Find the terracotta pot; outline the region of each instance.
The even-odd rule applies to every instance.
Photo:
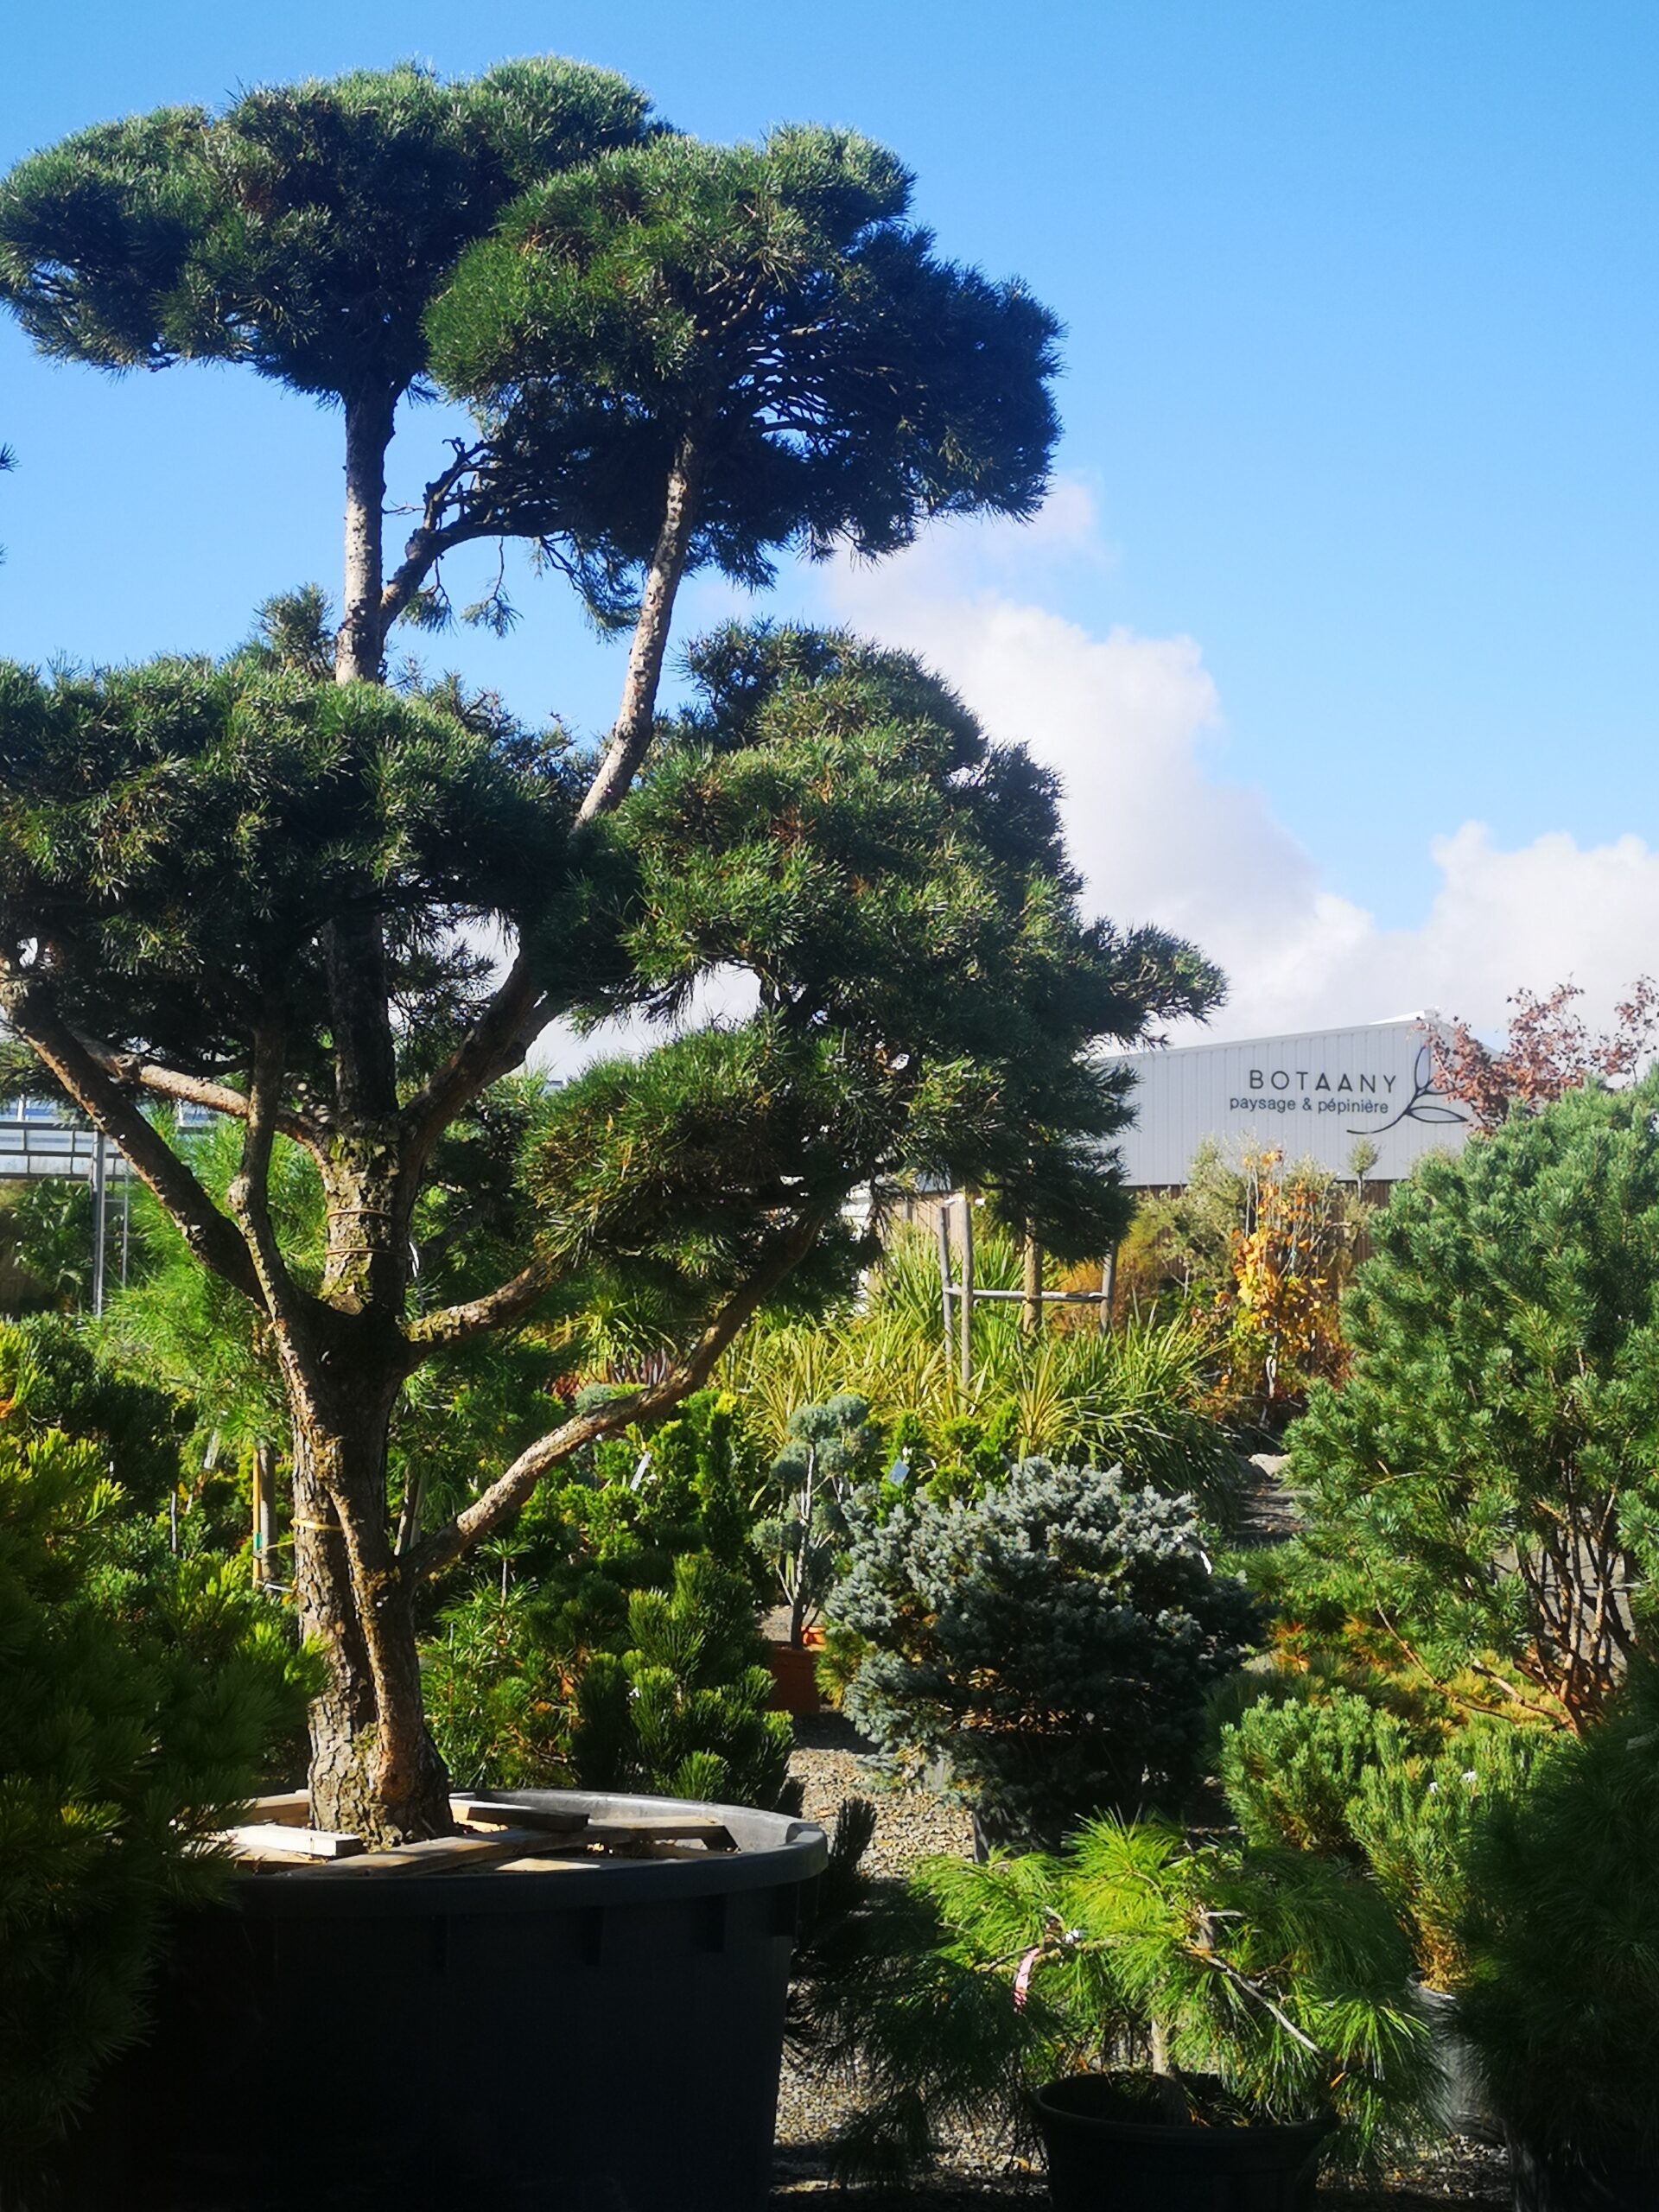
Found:
[[[815,1715],[822,1707],[816,1677],[816,1666],[823,1643],[820,1632],[808,1630],[805,1641],[798,1646],[785,1641],[768,1641],[766,1659],[773,1678],[773,1687],[767,1709],[803,1717]]]

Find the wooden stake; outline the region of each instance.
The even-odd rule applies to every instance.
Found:
[[[974,1302],[974,1255],[972,1198],[965,1190],[963,1195],[963,1244],[961,1280],[958,1293],[960,1340],[960,1383],[964,1397],[971,1393],[973,1383],[972,1323]]]
[[[1025,1334],[1034,1337],[1041,1332],[1043,1301],[1042,1293],[1043,1258],[1041,1248],[1028,1225],[1023,1244],[1023,1301],[1021,1324]]]

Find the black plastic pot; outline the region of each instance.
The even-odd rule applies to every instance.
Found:
[[[1659,2203],[1659,2155],[1611,2138],[1602,2142],[1582,2144],[1571,2150],[1548,2147],[1512,2132],[1510,2139],[1514,2212],[1652,2212]]]
[[[616,1861],[542,1871],[347,1878],[300,1870],[239,1880],[233,1906],[183,1918],[156,1998],[153,2036],[113,2069],[76,2145],[63,2203],[86,2212],[757,2212],[767,2198],[790,1955],[801,1889],[826,1863],[823,1832],[802,1821],[735,1808],[572,1792],[516,1791],[511,1800],[624,1816],[708,1812],[724,1822],[741,1848],[702,1859]]]
[[[1428,2026],[1439,2079],[1433,2102],[1433,2117],[1446,2131],[1497,2145],[1503,2140],[1503,2128],[1486,2089],[1477,2050],[1459,2030],[1456,1995],[1418,1983],[1413,1992],[1417,2010]]]
[[[1051,2196],[1058,2212],[1305,2212],[1312,2205],[1324,2139],[1332,2126],[1326,2117],[1293,2126],[1205,2126],[1131,2117],[1147,2107],[1126,2089],[1122,2077],[1084,2074],[1050,2083],[1037,2092],[1033,2104],[1046,2151]]]

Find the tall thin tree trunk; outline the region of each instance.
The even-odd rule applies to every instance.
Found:
[[[379,681],[383,673],[384,639],[380,604],[383,582],[385,454],[391,439],[396,396],[377,393],[348,401],[346,410],[346,498],[344,524],[344,572],[341,619],[336,643],[336,676],[340,681]]]
[[[690,554],[703,465],[698,435],[690,430],[681,439],[667,484],[664,514],[648,570],[631,643],[619,715],[601,766],[579,810],[583,822],[613,809],[626,793],[649,745],[676,596]]]

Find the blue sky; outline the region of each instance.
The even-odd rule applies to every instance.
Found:
[[[1125,897],[1215,938],[1260,1019],[1399,1012],[1387,994],[1439,992],[1479,1013],[1498,988],[1573,972],[1599,988],[1659,962],[1642,935],[1659,918],[1655,609],[1659,603],[1659,209],[1655,180],[1659,9],[1606,0],[1589,10],[1529,0],[894,0],[442,8],[423,0],[262,7],[67,0],[16,11],[0,95],[0,161],[110,114],[417,54],[452,73],[520,52],[559,49],[630,73],[674,122],[708,137],[749,136],[785,118],[848,122],[893,144],[918,173],[918,210],[952,253],[1026,278],[1065,321],[1064,511],[1056,527],[936,547],[894,579],[789,577],[779,606],[849,613],[929,650],[1043,751],[1049,715],[1058,766],[1163,759],[1180,773],[1151,805],[1172,842],[1125,876]],[[37,363],[13,330],[0,331],[0,430],[21,466],[0,487],[0,651],[29,659],[230,645],[262,595],[337,569],[337,426],[245,373],[187,370],[116,382]],[[507,646],[467,636],[423,652],[499,683],[519,706],[603,725],[620,671],[545,584],[525,583],[523,626]],[[1077,825],[1092,893],[1116,912],[1113,778],[1095,774],[1095,815]],[[966,609],[1027,609],[1022,658],[969,669]],[[1270,988],[1270,949],[1227,917],[1243,900],[1269,938],[1287,914],[1307,943]],[[410,481],[442,425],[416,417],[402,441]],[[1157,672],[1165,719],[1141,725],[1126,700]],[[1189,806],[1210,809],[1202,867],[1176,833]],[[1071,653],[1072,692],[1056,703],[1043,679]],[[1230,841],[1253,851],[1233,880]]]

